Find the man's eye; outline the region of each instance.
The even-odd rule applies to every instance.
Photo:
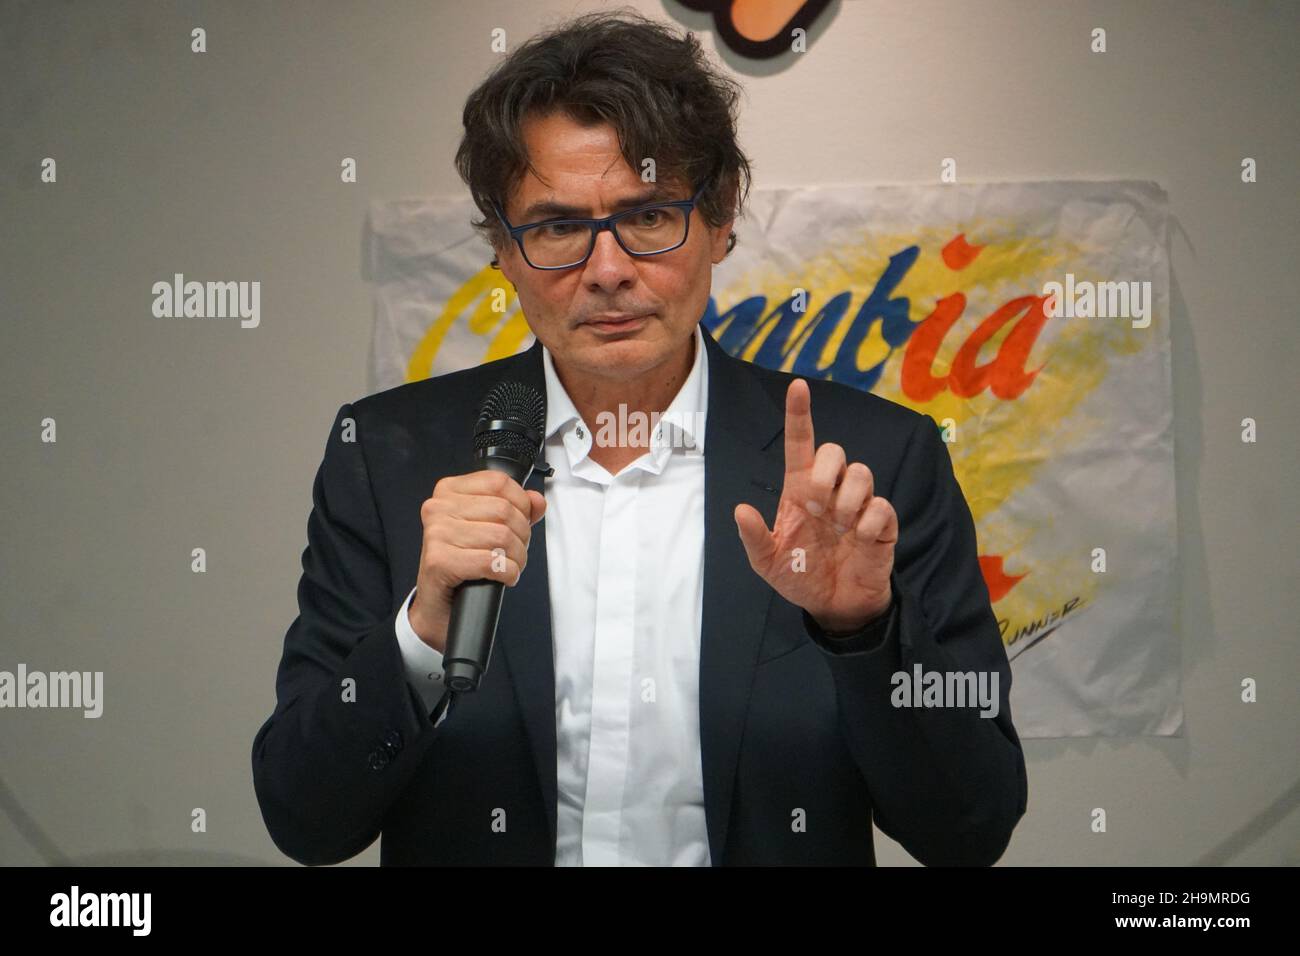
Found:
[[[652,227],[660,224],[663,217],[663,211],[659,209],[651,209],[640,212],[633,217],[634,225],[645,227]]]
[[[543,238],[563,238],[573,234],[577,230],[583,227],[573,223],[551,223],[540,227],[536,230]]]

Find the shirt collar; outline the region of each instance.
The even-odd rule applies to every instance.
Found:
[[[702,455],[704,448],[708,387],[708,364],[703,334],[697,324],[694,333],[694,357],[691,369],[681,387],[659,420],[659,440],[651,433],[650,457],[655,466],[651,470],[660,471],[674,450]],[[543,364],[547,405],[545,435],[547,441],[560,432],[572,465],[587,457],[593,440],[590,424],[583,421],[557,374],[551,353],[543,346]]]

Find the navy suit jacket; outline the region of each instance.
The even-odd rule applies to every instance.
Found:
[[[782,484],[784,399],[790,376],[731,358],[705,333],[709,373],[704,580],[699,689],[702,778],[711,861],[721,864],[874,864],[873,822],[923,864],[987,865],[998,860],[1027,804],[1026,768],[1009,707],[1010,669],[978,563],[973,522],[935,424],[927,417],[849,386],[810,380],[816,442],[835,442],[873,471],[876,492],[894,504],[900,523],[890,613],[856,636],[832,639],[752,572],[732,517],[737,502],[752,503],[772,526]],[[408,680],[393,628],[400,605],[415,585],[422,538],[420,507],[439,478],[473,471],[471,432],[480,400],[495,382],[511,378],[545,393],[540,344],[519,355],[371,395],[339,409],[315,482],[298,594],[300,613],[285,635],[274,711],[256,734],[251,755],[255,790],[271,838],[285,854],[306,865],[350,859],[380,837],[382,864],[554,864],[556,841],[556,732],[553,654],[544,519],[533,527],[528,564],[518,585],[507,590],[491,663],[478,692],[462,695],[450,716],[436,728]],[[968,708],[895,708],[891,675],[917,665],[927,671],[998,672],[1001,708],[995,718]]]

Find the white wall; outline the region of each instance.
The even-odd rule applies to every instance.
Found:
[[[552,20],[599,4],[481,0],[477,3],[0,4],[0,237],[4,468],[1,668],[106,670],[106,716],[94,721],[69,711],[0,712],[0,864],[33,864],[49,858],[282,861],[262,825],[250,779],[251,739],[270,709],[281,639],[292,618],[311,484],[336,407],[364,393],[371,308],[358,270],[361,225],[367,200],[463,192],[452,166],[464,97],[494,61],[487,34],[500,25],[516,43]],[[1184,738],[1027,741],[1031,799],[1005,864],[1300,863],[1295,526],[1296,276],[1300,189],[1296,168],[1299,5],[1288,3],[845,2],[824,18],[807,55],[758,69],[724,52],[747,86],[741,137],[763,186],[840,182],[934,182],[941,157],[956,156],[963,180],[1150,178],[1167,188],[1178,224],[1172,246],[1182,647],[1187,719]],[[152,318],[152,281],[173,274],[262,281],[261,327]],[[641,11],[687,23],[713,45],[706,18],[674,4],[642,0]],[[360,183],[339,183],[341,157],[359,159]],[[1089,30],[1106,27],[1109,53],[1088,52]],[[58,185],[39,184],[38,163],[56,157]],[[38,423],[56,417],[59,443],[39,444]],[[1107,808],[1109,833],[1089,832],[1090,808]],[[1241,704],[1239,682],[1258,678],[1260,703]],[[189,53],[191,27],[207,28],[208,53]],[[1239,182],[1243,156],[1258,160],[1259,183]],[[1239,421],[1257,418],[1260,442],[1241,443]],[[191,808],[207,809],[208,833],[190,833]],[[207,548],[208,573],[191,574],[189,553]],[[881,863],[911,862],[882,836]],[[377,863],[377,844],[356,862]]]

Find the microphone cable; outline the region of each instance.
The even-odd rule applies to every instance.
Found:
[[[459,696],[458,692],[448,687],[435,705],[429,716],[436,728],[449,716],[455,702]]]

